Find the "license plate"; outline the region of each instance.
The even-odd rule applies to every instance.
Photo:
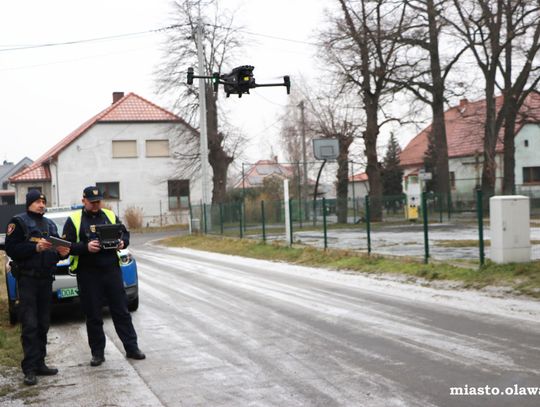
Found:
[[[62,288],[57,291],[58,298],[66,298],[78,296],[78,289],[76,288]]]

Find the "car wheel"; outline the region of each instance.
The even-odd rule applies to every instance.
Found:
[[[137,310],[139,305],[139,298],[138,296],[132,300],[128,302],[128,310],[131,312],[133,312]]]

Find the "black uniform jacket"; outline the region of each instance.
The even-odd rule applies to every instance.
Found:
[[[62,257],[53,249],[43,251],[39,253],[36,250],[37,241],[42,238],[49,236],[59,237],[58,234],[56,224],[42,215],[29,211],[15,216],[11,219],[6,232],[5,246],[7,255],[18,264],[19,269],[24,270],[33,271],[37,273],[49,274],[55,271],[57,263]]]
[[[111,223],[103,211],[99,210],[95,215],[82,208],[82,216],[79,237],[79,242],[77,242],[76,229],[70,217],[64,225],[63,234],[64,238],[72,243],[70,255],[80,256],[77,270],[98,271],[109,271],[119,269],[119,262],[116,250],[106,250],[102,249],[96,253],[90,253],[88,250],[88,241],[98,239],[95,230],[92,226]],[[129,233],[124,226],[122,239],[124,243],[124,249],[129,245]],[[116,223],[120,224],[118,217],[116,217]]]

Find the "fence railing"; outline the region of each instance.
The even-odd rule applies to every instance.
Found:
[[[445,196],[429,193],[423,193],[419,202],[409,202],[405,196],[383,196],[380,200],[370,197],[342,202],[334,199],[320,199],[313,201],[300,201],[292,198],[289,202],[248,200],[214,205],[191,205],[192,228],[202,233],[224,235],[244,238],[259,239],[264,242],[274,240],[312,245],[323,248],[343,248],[362,252],[422,258],[426,263],[431,259],[452,260],[456,259],[475,260],[483,266],[485,259],[486,243],[484,229],[485,217],[489,215],[487,204],[488,200],[483,197],[481,191],[477,191],[475,199],[468,204],[466,210],[457,210],[450,199]],[[531,215],[540,217],[540,204],[531,199]],[[289,228],[285,223],[285,210],[290,212]]]

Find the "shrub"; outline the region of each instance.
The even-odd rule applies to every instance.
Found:
[[[142,208],[134,207],[128,207],[124,213],[124,217],[126,221],[127,225],[129,229],[138,229],[142,227],[143,221],[143,212]]]

